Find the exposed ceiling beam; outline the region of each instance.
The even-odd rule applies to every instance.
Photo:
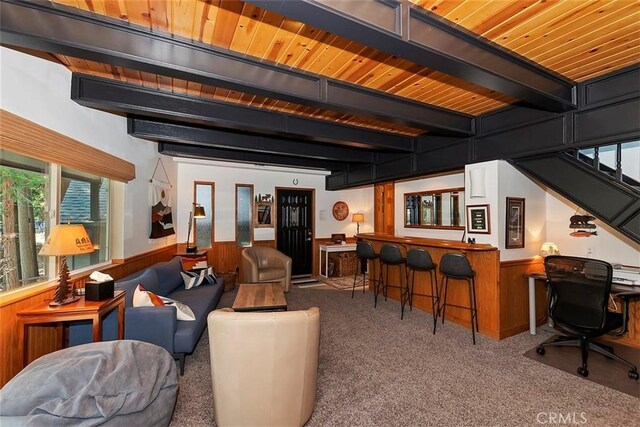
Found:
[[[263,153],[247,152],[181,144],[161,142],[158,145],[158,152],[167,155],[180,157],[228,161],[257,164],[306,168],[332,171],[347,170],[347,164],[333,161],[293,157]]]
[[[460,27],[456,27],[406,0],[299,0],[295,1],[281,0],[245,0],[249,3],[357,42],[364,45],[511,96],[537,107],[556,112],[562,112],[576,108],[575,87],[574,83]]]
[[[245,151],[325,160],[373,163],[373,153],[354,148],[336,146],[325,144],[290,140],[272,137],[237,133],[218,130],[192,125],[179,124],[142,118],[128,117],[128,133],[136,137],[158,141],[197,145],[214,148]]]
[[[270,62],[209,45],[145,29],[81,10],[43,2],[36,3],[2,0],[0,12],[0,33],[3,43],[16,46],[77,57],[249,93],[309,106],[382,120],[418,128],[439,131],[449,134],[469,135],[473,133],[473,118],[467,115],[417,102],[306,72],[289,69]]]
[[[72,79],[71,99],[84,106],[136,115],[156,117],[169,120],[194,123],[301,140],[321,142],[360,148],[409,152],[413,151],[413,138],[322,120],[312,119],[212,100],[175,94],[133,85],[109,79],[103,79],[73,73]]]

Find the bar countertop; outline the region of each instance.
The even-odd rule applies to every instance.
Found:
[[[470,251],[495,251],[499,249],[489,244],[471,244],[453,240],[437,239],[408,236],[399,236],[390,234],[376,233],[361,233],[356,235],[357,238],[373,241],[380,241],[393,242],[401,244],[446,248]]]

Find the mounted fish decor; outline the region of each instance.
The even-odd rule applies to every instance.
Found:
[[[578,229],[570,233],[570,236],[577,237],[589,237],[593,235],[597,235],[597,231],[587,231],[590,230],[594,230],[596,227],[596,225],[590,222],[596,219],[596,218],[588,214],[580,215],[576,213],[576,214],[570,217],[570,223],[569,227],[572,229]]]

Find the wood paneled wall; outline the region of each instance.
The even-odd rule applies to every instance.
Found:
[[[501,261],[500,266],[500,279],[499,277],[501,338],[505,338],[529,329],[528,306],[528,281],[524,274],[544,271],[543,260],[540,256],[535,258],[507,261]],[[537,324],[543,324],[546,318],[546,290],[544,285],[540,284],[536,288],[536,316]]]
[[[394,234],[394,210],[395,202],[394,198],[395,192],[395,186],[393,182],[383,183],[375,184],[374,189],[374,232],[379,233],[390,234]]]
[[[19,352],[15,350],[17,345],[17,312],[32,307],[52,298],[56,282],[45,285],[37,285],[10,295],[4,295],[0,301],[0,340],[2,347],[0,354],[0,386],[2,386],[20,371]],[[110,274],[115,280],[124,277],[158,262],[170,260],[176,252],[176,246],[173,245],[142,254],[123,260],[114,260],[110,266],[100,269],[104,273]],[[58,342],[55,325],[49,326],[34,326],[30,328],[29,337],[29,360],[56,350]],[[89,273],[79,276],[72,276],[72,280],[77,287],[83,287],[88,278]]]

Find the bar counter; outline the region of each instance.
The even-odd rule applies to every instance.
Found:
[[[497,248],[487,244],[470,244],[452,240],[433,239],[375,233],[363,233],[355,236],[371,243],[377,254],[383,244],[394,244],[398,246],[404,257],[409,249],[418,248],[428,251],[435,264],[439,265],[441,257],[446,253],[460,253],[466,255],[476,275],[475,280],[479,330],[481,334],[497,339],[505,336],[501,330],[500,311],[499,273],[500,265],[499,252]],[[431,313],[431,298],[415,294],[426,294],[430,293],[429,272],[416,272],[415,276],[414,298],[413,306]],[[447,302],[456,305],[469,306],[469,294],[467,282],[463,280],[449,279]],[[448,306],[446,312],[446,322],[454,322],[470,329],[470,311]],[[369,270],[371,277],[377,280],[379,273],[379,260],[369,263]],[[398,275],[397,267],[390,266],[389,271],[389,278],[391,283],[397,285]],[[400,290],[396,288],[388,288],[388,298],[400,301]],[[438,289],[442,289],[443,278],[438,269],[437,274]],[[398,317],[401,310],[398,306]],[[384,303],[384,298],[378,301]],[[438,327],[442,326],[439,321]]]

